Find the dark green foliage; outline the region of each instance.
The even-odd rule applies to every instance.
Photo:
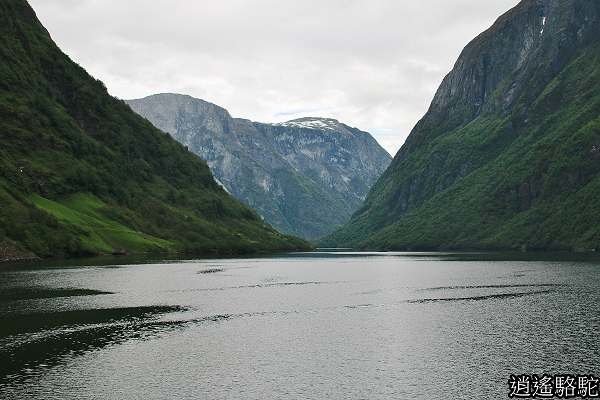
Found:
[[[101,82],[92,78],[58,49],[25,0],[4,0],[0,5],[0,247],[9,248],[14,253],[56,256],[92,254],[114,250],[147,251],[189,251],[205,253],[231,253],[305,248],[305,242],[280,234],[265,224],[251,211],[227,195],[214,181],[206,164],[168,136],[131,111],[125,103],[110,96]],[[101,240],[95,236],[98,227],[106,228]]]

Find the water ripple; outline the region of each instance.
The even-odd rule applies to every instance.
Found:
[[[445,286],[434,287],[419,289],[424,291],[445,290],[468,289],[485,289],[508,288],[513,288],[536,287],[555,287],[562,286],[558,284],[544,283],[534,283],[530,284],[502,284],[480,285],[467,285]]]
[[[504,293],[483,295],[479,296],[459,297],[433,298],[429,298],[410,300],[406,301],[409,303],[422,303],[437,302],[460,301],[478,301],[491,299],[512,298],[534,295],[548,293],[555,291],[550,289],[546,290],[523,292],[518,292]]]

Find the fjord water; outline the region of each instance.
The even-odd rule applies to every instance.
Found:
[[[0,356],[0,398],[13,399],[264,399],[273,398],[438,399],[507,398],[509,374],[598,373],[600,368],[600,312],[600,264],[595,261],[504,261],[484,255],[464,255],[401,253],[308,253],[266,258],[174,261],[132,265],[3,267],[0,271]]]

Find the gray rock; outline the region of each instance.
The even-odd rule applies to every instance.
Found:
[[[370,134],[348,126],[334,119],[316,118],[303,118],[276,124],[261,123],[231,117],[227,110],[205,101],[188,96],[175,94],[159,94],[140,99],[127,101],[131,108],[206,160],[218,182],[230,193],[253,208],[268,222],[281,231],[309,239],[316,239],[329,233],[347,221],[365,198],[370,188],[391,162],[391,157]]]

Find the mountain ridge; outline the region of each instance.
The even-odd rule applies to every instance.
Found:
[[[452,70],[443,80],[425,116],[418,122],[386,171],[374,186],[361,209],[354,214],[350,223],[322,242],[328,245],[348,245],[366,248],[404,249],[410,248],[441,249],[564,249],[597,248],[600,237],[591,221],[596,221],[593,203],[583,201],[590,209],[581,213],[589,219],[574,227],[566,220],[581,220],[574,211],[560,206],[572,202],[586,190],[594,191],[598,168],[592,149],[598,144],[598,97],[594,95],[599,80],[596,66],[600,33],[600,3],[588,0],[524,0],[499,18],[491,27],[471,41],[461,53]]]
[[[206,160],[218,180],[236,197],[255,209],[271,224],[284,232],[311,239],[325,235],[346,221],[364,198],[370,186],[383,171],[392,158],[368,133],[344,124],[332,118],[306,117],[279,123],[264,123],[233,117],[223,108],[201,99],[171,93],[152,95],[141,99],[127,100],[128,104],[137,112]]]

